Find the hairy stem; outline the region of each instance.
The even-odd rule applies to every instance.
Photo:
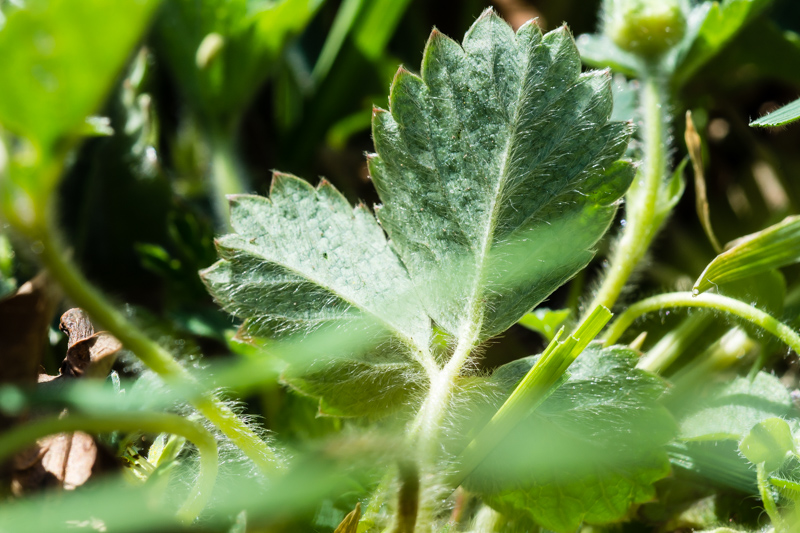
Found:
[[[84,414],[71,414],[65,417],[52,417],[40,419],[18,426],[4,433],[0,438],[0,463],[4,462],[11,455],[33,444],[39,439],[49,435],[66,432],[82,431],[90,433],[108,433],[115,431],[177,434],[194,443],[200,455],[200,470],[197,481],[187,499],[177,513],[179,518],[187,524],[194,521],[209,501],[218,474],[218,450],[214,436],[199,424],[179,415],[155,412],[129,412],[124,413],[82,415]]]
[[[51,233],[45,230],[41,240],[43,247],[40,258],[53,279],[57,281],[69,298],[90,315],[93,321],[116,337],[146,365],[169,384],[173,384],[180,390],[187,390],[194,380],[190,373],[175,360],[170,353],[146,335],[112,306],[101,293],[83,276]],[[275,473],[279,467],[274,453],[265,442],[234,413],[218,399],[209,394],[188,399],[195,408],[229,438],[265,473]]]
[[[409,439],[413,441],[421,439],[420,456],[426,460],[430,460],[435,453],[434,448],[438,439],[438,434],[445,416],[454,389],[456,381],[474,346],[474,335],[468,335],[461,338],[457,344],[451,357],[443,368],[436,373],[431,379],[429,391],[423,404],[409,431]]]
[[[764,508],[772,523],[776,532],[780,532],[784,531],[782,520],[776,503],[773,498],[769,488],[769,482],[764,463],[760,463],[757,467],[758,490],[761,497]]]
[[[617,341],[625,330],[638,318],[647,313],[669,308],[709,308],[735,315],[760,327],[777,337],[797,353],[800,354],[800,335],[791,328],[768,314],[754,307],[735,299],[720,295],[707,293],[697,296],[689,292],[678,292],[659,295],[641,301],[631,306],[614,321],[606,332],[603,340],[607,346]]]
[[[637,175],[626,196],[625,228],[610,259],[610,266],[592,303],[585,308],[587,313],[600,306],[612,309],[633,271],[644,255],[658,230],[659,219],[656,215],[659,191],[667,171],[667,160],[669,131],[667,109],[668,100],[666,83],[656,67],[642,78],[641,102],[643,121],[644,160],[642,169]]]

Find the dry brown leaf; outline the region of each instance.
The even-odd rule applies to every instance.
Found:
[[[36,382],[38,371],[48,340],[47,332],[60,296],[44,274],[40,274],[24,284],[12,295],[0,301],[0,382],[23,384],[31,384]]]
[[[19,495],[51,486],[57,486],[70,490],[82,485],[96,472],[103,469],[104,461],[98,461],[99,449],[94,438],[83,432],[54,434],[39,440],[35,446],[17,455],[14,460],[11,487],[14,494]],[[59,327],[68,337],[68,350],[57,377],[44,374],[38,376],[38,383],[53,386],[68,379],[86,377],[106,378],[122,344],[108,332],[95,332],[91,322],[82,310],[75,308],[63,313]]]
[[[711,224],[709,207],[702,158],[702,148],[701,139],[693,122],[691,111],[687,109],[686,118],[685,140],[688,152],[693,165],[696,200],[696,210],[702,226],[709,240],[717,253],[721,253],[722,249],[713,231]]]
[[[15,456],[13,467],[12,492],[17,496],[47,487],[58,486],[67,490],[71,490],[85,483],[98,467],[98,449],[93,437],[83,432],[54,434],[39,440],[35,446]]]
[[[120,342],[108,332],[95,332],[92,324],[88,317],[81,309],[73,308],[62,315],[60,323],[60,330],[69,336],[67,353],[60,370],[62,376],[77,377],[94,377],[105,378],[113,365],[116,355],[122,346]]]

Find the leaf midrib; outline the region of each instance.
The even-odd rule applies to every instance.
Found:
[[[516,92],[513,117],[508,126],[508,136],[503,150],[500,177],[496,182],[491,200],[490,215],[479,247],[480,253],[477,257],[478,262],[473,282],[472,293],[470,299],[466,323],[472,323],[468,330],[471,337],[471,344],[475,344],[479,337],[485,315],[479,304],[485,284],[487,260],[497,222],[500,195],[507,181],[509,171],[508,166],[509,157],[508,156],[517,132],[517,127],[520,119],[521,95],[525,88],[525,84],[528,74],[528,66],[530,59],[530,54],[525,54],[525,60],[523,66],[524,75],[520,79]],[[491,43],[493,51],[496,46],[495,33],[492,32]],[[491,62],[491,77],[495,80],[495,63]],[[542,40],[538,46],[546,46]]]

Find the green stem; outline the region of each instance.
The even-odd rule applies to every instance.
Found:
[[[765,469],[764,463],[757,464],[758,489],[765,509],[774,527],[776,532],[781,532],[784,530],[782,520],[776,504],[769,490],[769,481]]]
[[[642,169],[637,174],[626,196],[625,228],[610,259],[610,266],[592,303],[586,307],[587,313],[600,306],[612,309],[634,269],[643,257],[659,228],[659,219],[657,211],[658,194],[667,171],[668,135],[668,117],[666,111],[668,100],[667,85],[656,67],[643,76],[641,93],[643,120],[644,160]]]
[[[179,415],[155,412],[123,412],[111,414],[95,414],[91,415],[71,414],[63,418],[55,417],[39,419],[16,427],[4,433],[0,438],[0,463],[4,462],[9,456],[31,445],[39,439],[57,433],[80,431],[97,434],[118,431],[154,433],[167,433],[183,436],[196,446],[200,455],[200,469],[197,481],[187,499],[177,513],[178,517],[187,524],[194,521],[209,501],[218,474],[218,449],[214,436],[199,424]]]
[[[659,295],[643,300],[631,306],[614,321],[608,329],[604,337],[607,346],[617,341],[625,330],[638,318],[647,313],[661,310],[667,308],[710,308],[735,315],[760,327],[777,337],[797,353],[800,354],[800,335],[791,328],[768,314],[754,307],[735,299],[720,295],[707,293],[696,296],[689,292],[679,292]]]
[[[148,337],[120,313],[105,298],[82,274],[68,258],[66,253],[51,233],[44,232],[41,239],[43,249],[39,257],[52,277],[62,288],[75,305],[86,311],[97,325],[113,334],[146,365],[169,384],[173,384],[180,390],[186,390],[194,380],[190,373],[175,360],[170,353]],[[229,438],[265,473],[274,473],[278,470],[277,460],[274,453],[264,441],[234,413],[218,399],[208,393],[189,400],[195,408]]]
[[[209,145],[211,160],[211,167],[210,171],[212,200],[218,224],[218,228],[228,230],[230,229],[229,205],[227,195],[246,193],[247,181],[243,166],[237,154],[233,134],[213,133],[209,135]]]

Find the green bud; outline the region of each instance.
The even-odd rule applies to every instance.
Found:
[[[662,54],[680,41],[684,35],[686,26],[682,0],[606,0],[604,8],[604,16],[605,32],[620,48],[638,55],[650,57]]]

